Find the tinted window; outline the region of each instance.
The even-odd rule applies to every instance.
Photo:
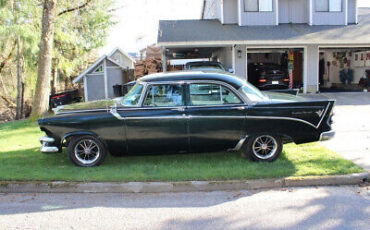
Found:
[[[242,103],[242,102],[232,91],[225,87],[220,85],[214,84],[190,84],[189,88],[190,94],[190,105],[217,105],[234,104],[238,104]]]
[[[181,106],[183,105],[182,86],[180,85],[153,85],[148,88],[146,97],[144,101],[144,106]]]

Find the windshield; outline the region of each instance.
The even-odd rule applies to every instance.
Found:
[[[127,94],[122,98],[121,103],[122,105],[127,106],[138,106],[139,101],[141,94],[143,90],[143,85],[141,84],[135,84]]]
[[[255,87],[249,83],[247,82],[240,88],[243,93],[247,96],[250,101],[254,102],[258,102],[263,101],[268,99],[269,98],[265,95],[259,90]]]

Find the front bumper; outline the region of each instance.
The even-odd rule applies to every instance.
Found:
[[[324,141],[332,139],[335,135],[335,131],[326,131],[328,132],[324,132],[320,134],[320,141]]]
[[[40,151],[44,153],[59,152],[59,148],[55,146],[52,146],[52,145],[55,141],[55,139],[50,137],[49,137],[44,136],[40,138],[40,141],[42,145],[40,149]]]

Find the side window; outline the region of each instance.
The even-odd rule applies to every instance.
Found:
[[[180,85],[153,85],[148,88],[146,96],[143,105],[147,107],[154,107],[175,106],[181,106],[183,105],[182,86]]]
[[[225,87],[220,85],[214,84],[190,84],[189,88],[190,96],[190,105],[220,105],[235,104],[239,104],[243,102],[232,92],[232,91]]]

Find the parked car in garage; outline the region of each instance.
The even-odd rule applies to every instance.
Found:
[[[254,85],[260,89],[285,89],[289,88],[289,76],[287,71],[285,70],[279,65],[271,63],[256,63],[258,64],[253,63],[248,66],[248,71],[249,81],[253,83]]]
[[[331,138],[334,134],[331,128],[331,118],[335,100],[323,99],[312,100],[308,98],[272,92],[263,93],[247,82],[231,74],[210,72],[186,72],[178,72],[154,74],[139,79],[130,91],[123,97],[112,100],[99,101],[69,105],[58,108],[55,116],[41,119],[38,122],[42,131],[47,135],[39,140],[42,142],[41,152],[61,152],[62,147],[67,147],[70,159],[78,166],[95,166],[101,164],[109,151],[113,155],[155,153],[175,153],[221,151],[225,150],[236,151],[243,149],[252,160],[272,162],[278,158],[283,148],[283,144],[291,142],[298,144],[317,141]]]
[[[220,62],[202,61],[197,61],[195,62],[190,62],[186,63],[185,68],[185,70],[191,70],[208,71],[226,71],[224,67]]]

